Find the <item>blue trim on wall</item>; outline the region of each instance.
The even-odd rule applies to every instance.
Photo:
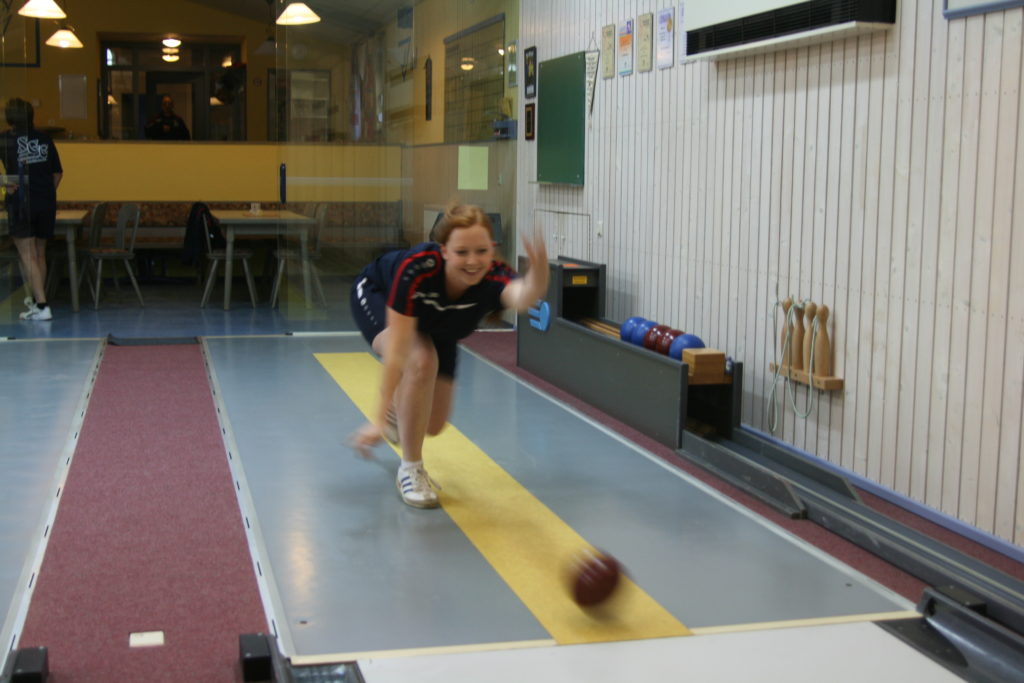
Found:
[[[1024,5],[1024,0],[995,0],[988,2],[978,2],[968,7],[963,7],[952,10],[948,9],[949,0],[943,0],[943,16],[947,19],[954,19],[989,12],[1008,9]]]
[[[855,473],[820,458],[768,434],[747,425],[742,425],[741,428],[771,442],[779,447],[808,461],[846,478],[856,486],[908,511],[1018,562],[1024,563],[1024,549],[965,522],[901,494]]]

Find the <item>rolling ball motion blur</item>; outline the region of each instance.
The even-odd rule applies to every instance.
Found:
[[[615,591],[620,582],[621,572],[620,564],[614,557],[602,552],[588,549],[580,552],[574,557],[569,574],[571,596],[580,607],[592,607],[607,601]]]

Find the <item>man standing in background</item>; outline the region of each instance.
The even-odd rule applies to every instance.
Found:
[[[46,300],[45,286],[46,274],[46,243],[53,237],[56,220],[56,189],[62,178],[62,168],[57,150],[50,136],[34,128],[34,110],[30,102],[15,97],[7,103],[5,110],[6,121],[11,128],[0,136],[0,157],[9,181],[5,186],[5,203],[8,215],[9,232],[15,243],[30,292],[25,301],[28,310],[20,314],[21,320],[51,320],[52,312]]]

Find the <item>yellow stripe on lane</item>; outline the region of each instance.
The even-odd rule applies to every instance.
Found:
[[[575,553],[590,546],[585,540],[453,426],[449,425],[440,436],[428,438],[423,451],[427,471],[441,485],[440,500],[445,511],[559,645],[689,635],[691,631],[625,575],[615,596],[600,613],[582,611],[569,596],[567,570]],[[380,364],[369,353],[321,353],[314,356],[364,414],[374,413],[378,399]]]

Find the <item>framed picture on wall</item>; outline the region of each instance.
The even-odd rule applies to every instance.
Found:
[[[40,67],[40,19],[22,17],[12,12],[0,45],[0,67]]]
[[[525,140],[535,140],[535,121],[536,103],[527,103],[525,106]]]
[[[537,75],[537,51],[536,47],[529,47],[524,52],[525,86],[525,98],[532,98],[536,96],[537,86],[536,87]]]
[[[998,10],[1003,10],[1024,5],[1024,0],[943,0],[943,14],[945,18],[951,19]]]

